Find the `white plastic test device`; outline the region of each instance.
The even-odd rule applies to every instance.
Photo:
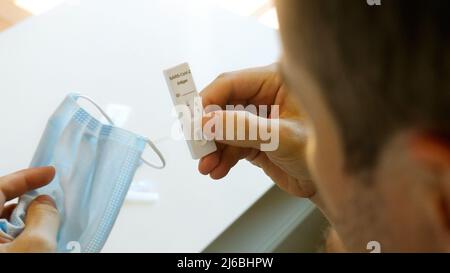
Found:
[[[189,120],[193,121],[195,116],[199,118],[203,115],[203,107],[201,103],[201,99],[197,91],[188,63],[184,63],[163,71],[174,106],[186,106],[189,108],[191,117]],[[217,150],[215,142],[205,140],[201,132],[201,127],[196,129],[192,121],[189,128],[192,130],[198,129],[193,134],[197,136],[196,138],[186,138],[186,141],[189,147],[190,152],[193,159],[199,159]],[[186,118],[181,117],[179,116],[182,126],[185,126]]]

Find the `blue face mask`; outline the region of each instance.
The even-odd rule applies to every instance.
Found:
[[[165,163],[161,154],[149,139],[140,136],[112,125],[113,123],[95,102],[86,97],[70,93],[51,117],[32,161],[31,167],[53,165],[56,169],[56,175],[53,181],[45,187],[28,193],[20,198],[19,203],[8,222],[0,219],[0,229],[12,237],[16,237],[23,229],[26,210],[30,202],[39,195],[45,194],[53,197],[60,213],[61,224],[58,236],[57,252],[75,251],[88,252],[99,252],[105,243],[119,212],[131,182],[138,167],[143,163],[156,168],[163,168]],[[92,102],[105,116],[111,125],[103,124],[79,106],[77,102],[77,98],[85,98]],[[163,164],[156,166],[141,158],[146,145],[150,146],[159,157]]]

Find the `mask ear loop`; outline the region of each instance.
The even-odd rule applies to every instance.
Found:
[[[161,164],[162,165],[155,165],[151,163],[142,157],[141,158],[142,162],[147,165],[154,168],[159,169],[163,169],[166,165],[165,159],[160,151],[154,144],[150,139],[147,139],[147,143],[154,152],[156,153],[160,160]]]
[[[111,118],[108,115],[94,100],[87,96],[83,95],[77,95],[78,98],[81,98],[86,100],[93,104],[107,120],[110,124],[111,125],[115,125]]]
[[[161,164],[162,165],[155,165],[151,163],[142,157],[141,158],[142,162],[147,165],[153,168],[159,169],[163,169],[165,167],[166,163],[164,158],[161,152],[160,151],[154,144],[150,139],[147,139],[147,143],[152,150],[156,153],[160,160]],[[115,125],[113,121],[108,115],[94,100],[87,96],[83,95],[77,95],[78,98],[81,98],[86,100],[93,104],[100,112],[106,119],[110,125]]]

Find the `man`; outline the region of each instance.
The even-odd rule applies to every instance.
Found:
[[[377,241],[383,251],[450,251],[450,76],[450,44],[450,1],[382,1],[380,6],[370,6],[363,0],[334,1],[326,0],[278,0],[277,7],[284,53],[280,65],[271,66],[223,74],[202,91],[203,105],[279,105],[279,147],[274,151],[259,151],[261,141],[215,140],[221,144],[218,151],[203,158],[199,164],[199,171],[216,179],[223,178],[238,161],[245,158],[262,169],[282,189],[296,196],[311,198],[329,219],[342,251],[366,251],[368,242]],[[243,118],[247,120],[246,129],[266,121],[238,111],[216,111],[204,120],[204,127],[214,117],[222,121],[221,127],[227,130],[225,120]],[[208,136],[215,137],[216,131]]]
[[[5,252],[51,252],[55,250],[56,246],[56,238],[59,226],[59,217],[58,212],[52,199],[48,196],[39,196],[28,206],[25,222],[26,226],[24,230],[18,237],[14,239],[4,234],[0,230],[0,253]],[[0,177],[0,218],[8,218],[16,206],[13,204],[4,206],[5,202],[20,196],[31,190],[41,187],[49,183],[53,178],[56,170],[52,167],[42,167],[24,170],[8,175]]]

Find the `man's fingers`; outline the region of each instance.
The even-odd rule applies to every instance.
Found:
[[[55,169],[52,167],[40,167],[38,168],[34,168],[22,170],[2,177],[0,177],[0,215],[1,213],[1,209],[6,201],[13,199],[29,191],[43,186],[49,183],[53,178],[55,174]]]
[[[220,143],[238,147],[260,149],[262,144],[270,142],[274,137],[279,138],[279,119],[268,119],[258,116],[246,111],[216,111],[206,115],[202,118],[203,130],[203,134],[209,139],[215,140]]]
[[[38,197],[29,205],[25,221],[26,226],[24,230],[13,243],[17,248],[21,247],[20,251],[47,252],[51,252],[55,250],[56,246],[56,240],[60,222],[59,221],[59,215],[54,202],[49,196],[42,195]]]
[[[263,169],[266,174],[283,189],[284,186],[283,183],[286,183],[286,177],[287,177],[286,173],[277,166],[271,162],[266,153],[259,152],[251,158],[248,158],[249,161]]]
[[[14,209],[16,208],[17,204],[11,204],[5,207],[4,208],[0,217],[0,218],[9,219]]]
[[[210,177],[213,179],[220,179],[226,176],[231,169],[233,167],[237,164],[239,160],[245,158],[250,151],[250,149],[235,147],[231,146],[227,146],[223,151],[220,160],[219,164],[210,172]]]
[[[267,175],[283,190],[292,194],[296,196],[305,198],[310,196],[315,193],[315,189],[308,180],[307,182],[300,180],[295,179],[291,176],[290,176],[283,170],[269,159],[266,153],[261,152],[254,155],[250,158],[248,158],[253,164],[258,166],[262,168],[266,175]]]
[[[222,151],[218,150],[200,159],[198,167],[200,173],[204,175],[208,175],[211,171],[217,167],[220,162],[221,154],[221,152]]]
[[[6,244],[12,242],[13,240],[9,238],[3,237],[1,234],[0,236],[0,244]],[[1,249],[0,252],[2,252]]]
[[[254,68],[233,72],[225,73],[216,78],[213,82],[203,89],[200,94],[204,106],[213,105],[217,105],[223,108],[225,105],[230,104],[234,101],[240,101],[257,105],[261,104],[268,105],[272,105],[276,95],[275,89],[276,91],[282,85],[280,80],[273,81],[273,77],[278,77],[277,68],[276,64],[269,66]]]

